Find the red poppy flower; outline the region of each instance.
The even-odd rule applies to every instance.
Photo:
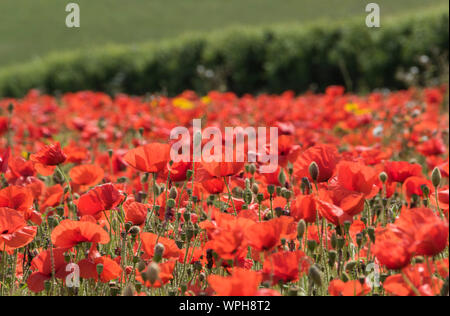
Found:
[[[385,163],[385,169],[388,176],[389,181],[402,183],[408,178],[412,176],[422,176],[422,166],[418,164],[413,164],[403,161],[391,161]]]
[[[290,215],[293,216],[296,221],[303,219],[308,223],[315,223],[317,215],[316,206],[316,202],[314,197],[311,193],[310,195],[301,195],[297,196],[295,201],[292,202],[290,211]]]
[[[207,280],[210,286],[211,286],[218,296],[252,296],[257,293],[258,287],[262,280],[262,275],[255,271],[237,267],[232,270],[232,275],[227,277],[223,277],[218,275],[210,275]]]
[[[223,161],[219,162],[213,162],[215,161],[211,162],[202,162],[203,167],[211,176],[221,178],[228,176],[236,175],[237,174],[242,171],[244,166],[244,162],[227,162]]]
[[[133,225],[137,225],[139,226],[145,223],[150,206],[142,203],[139,203],[134,201],[128,202],[128,201],[124,203],[123,207],[125,214],[125,221],[133,223]]]
[[[78,210],[81,216],[88,215],[93,216],[98,219],[102,214],[103,211],[110,210],[117,206],[122,200],[122,196],[113,184],[107,183],[96,187],[83,195],[82,195],[78,201]]]
[[[312,261],[303,251],[297,250],[299,251],[288,251],[278,252],[273,254],[266,258],[264,262],[263,269],[264,280],[269,280],[274,285],[281,281],[285,283],[290,282],[296,282],[304,273],[308,272],[308,270]]]
[[[64,253],[68,250],[63,248],[54,248],[51,250],[45,250],[39,253],[39,255],[32,260],[31,264],[31,268],[34,272],[28,277],[27,282],[28,288],[32,291],[36,293],[43,291],[45,287],[44,282],[51,279],[53,271],[54,271],[57,278],[64,279],[70,272],[66,271],[67,262],[65,262]],[[54,270],[52,271],[52,266]]]
[[[417,208],[413,209],[404,209],[401,214],[400,218],[396,221],[395,225],[404,231],[410,234],[413,241],[410,247],[410,252],[426,256],[433,256],[438,254],[446,248],[449,232],[448,224],[440,219],[431,209],[425,208]]]
[[[33,240],[35,236],[37,231],[37,227],[28,226],[23,216],[15,210],[5,207],[0,207],[0,251],[8,251],[24,247],[28,244]]]
[[[334,280],[329,283],[328,291],[331,296],[364,296],[370,293],[371,289],[366,283],[362,284],[359,280],[351,280],[347,282],[343,282],[342,280]]]
[[[62,163],[66,160],[66,156],[63,152],[62,150],[59,142],[57,142],[57,143],[45,146],[38,152],[30,156],[31,161],[45,165],[49,166],[53,166],[58,165]]]
[[[84,259],[78,262],[80,270],[80,277],[87,279],[92,279],[96,281],[100,280],[101,282],[106,283],[112,280],[119,278],[122,272],[122,270],[119,264],[108,256],[99,256],[93,259],[93,258]],[[103,269],[99,277],[97,270],[97,265],[103,265]]]
[[[166,165],[170,159],[170,147],[168,144],[156,143],[151,143],[131,150],[124,156],[124,160],[131,166],[139,171],[151,173],[157,173],[167,166]]]
[[[433,187],[431,181],[427,180],[426,178],[413,176],[414,177],[411,177],[407,178],[403,184],[403,191],[405,195],[408,202],[410,202],[413,195],[416,195],[423,198],[424,194],[422,190],[422,186],[427,186],[431,193]]]
[[[312,147],[311,147],[299,155],[297,159],[294,164],[295,175],[298,180],[304,177],[308,178],[312,181],[309,171],[309,167],[312,162],[316,162],[319,168],[318,182],[325,182],[329,180],[334,172],[336,166],[340,158],[336,147],[328,145],[317,145]]]
[[[166,284],[171,280],[173,279],[173,272],[175,267],[176,261],[177,260],[171,260],[166,262],[158,264],[159,268],[159,272],[158,279],[154,282],[156,283],[151,284],[149,280],[145,281],[143,280],[142,275],[138,270],[136,273],[136,280],[148,287],[159,288]]]
[[[96,224],[90,222],[84,221],[62,220],[53,230],[51,234],[51,238],[54,245],[61,248],[71,248],[80,243],[85,242],[104,244],[108,243],[110,240],[109,235],[103,228]]]
[[[73,182],[78,185],[82,186],[86,186],[88,187],[93,186],[101,182],[104,176],[104,170],[98,166],[94,165],[81,165],[73,167],[70,171],[69,175]]]
[[[386,228],[380,229],[376,232],[376,241],[373,247],[373,252],[381,264],[386,266],[389,269],[399,269],[408,265],[412,257],[410,249],[412,242],[411,237],[403,231],[394,225],[390,225]]]
[[[439,294],[443,284],[443,281],[431,275],[427,266],[423,264],[417,264],[414,266],[409,266],[402,270],[403,274],[390,275],[383,284],[385,291],[397,296],[435,296]]]
[[[281,237],[283,230],[283,223],[277,218],[269,221],[256,223],[249,227],[244,233],[249,245],[253,247],[256,251],[269,251],[273,249],[279,245]]]
[[[344,161],[339,163],[337,167],[337,179],[338,183],[348,190],[363,193],[366,197],[370,195],[378,178],[378,176],[374,169],[363,164],[359,162],[354,162]]]
[[[10,153],[10,149],[9,148],[3,149],[5,150],[0,151],[0,171],[1,173],[5,173],[8,167],[8,162]]]
[[[0,207],[6,207],[17,210],[23,212],[28,212],[32,208],[33,202],[33,196],[31,192],[26,187],[12,186],[8,186],[0,191]]]
[[[180,250],[176,244],[174,240],[164,237],[159,237],[155,234],[147,232],[143,232],[141,235],[142,248],[149,257],[152,258],[154,254],[154,249],[158,239],[158,243],[161,243],[164,247],[163,258],[172,259],[170,258],[178,259],[180,255]]]

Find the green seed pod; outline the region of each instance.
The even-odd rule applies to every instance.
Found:
[[[149,173],[144,173],[141,177],[141,183],[147,183],[149,177]]]
[[[440,185],[442,177],[441,173],[438,167],[435,167],[432,172],[432,176],[431,177],[433,186],[436,188]]]
[[[363,235],[361,233],[357,233],[359,234],[356,234],[356,242],[359,248],[361,248],[363,239]]]
[[[333,232],[332,236],[331,237],[331,244],[332,248],[336,249],[337,247],[337,237],[336,233]]]
[[[255,174],[257,169],[255,165],[254,164],[250,164],[249,163],[248,168],[249,173],[253,175],[254,174]]]
[[[309,173],[311,177],[311,179],[315,182],[317,182],[319,175],[319,168],[316,162],[314,160],[309,166]]]
[[[192,178],[193,174],[193,171],[189,169],[188,171],[187,169],[186,175],[186,179],[188,179],[188,180]]]
[[[128,180],[128,178],[123,176],[121,178],[120,176],[117,180],[118,183],[126,183]]]

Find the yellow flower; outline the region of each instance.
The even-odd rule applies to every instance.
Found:
[[[345,105],[345,111],[357,115],[361,115],[369,113],[371,113],[371,110],[366,108],[360,108],[360,106],[358,104],[354,103],[349,103]]]
[[[180,98],[182,97],[178,98],[175,98],[173,101],[173,105],[181,109],[187,110],[195,108],[195,104],[192,102],[184,98]]]

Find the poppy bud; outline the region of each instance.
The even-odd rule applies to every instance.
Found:
[[[277,186],[276,189],[276,194],[279,196],[281,196],[281,189],[283,189],[279,186]]]
[[[258,193],[256,197],[259,204],[264,200],[264,194],[260,193]]]
[[[302,239],[304,234],[306,230],[306,224],[304,220],[302,219],[301,219],[298,224],[297,228],[298,236],[299,240]]]
[[[427,198],[429,197],[430,191],[427,185],[426,186],[425,184],[421,186],[421,190],[422,190],[424,196]]]
[[[284,169],[281,169],[278,175],[278,180],[281,185],[284,186],[286,182],[286,176],[283,170]]]
[[[147,197],[147,193],[142,191],[139,191],[137,194],[136,198],[136,202],[137,202],[141,203],[145,201]]]
[[[356,234],[356,242],[359,248],[360,248],[362,244],[363,236],[361,233],[357,233],[359,234]]]
[[[129,231],[129,233],[133,236],[135,236],[139,234],[140,232],[140,227],[138,226],[132,226]]]
[[[319,174],[319,168],[316,162],[314,160],[309,166],[309,173],[311,177],[311,179],[315,182],[317,181]]]
[[[149,173],[144,173],[141,177],[141,183],[147,183],[149,175]]]
[[[367,232],[372,243],[375,243],[375,228],[371,226],[369,228],[368,226]]]
[[[142,260],[140,260],[137,266],[137,270],[141,273],[146,267],[146,265],[144,261]]]
[[[111,158],[113,154],[113,150],[112,149],[108,149],[108,154],[109,158]]]
[[[103,264],[100,263],[96,265],[96,270],[98,275],[101,275],[103,271],[104,267]]]
[[[168,199],[167,202],[166,207],[169,208],[174,208],[175,206],[175,200],[173,199]]]
[[[256,173],[256,166],[253,164],[249,164],[248,166],[248,170],[251,175],[252,173],[252,175]]]
[[[447,276],[443,285],[441,289],[440,295],[443,296],[448,296],[449,294],[449,277]]]
[[[267,190],[270,195],[273,195],[275,191],[275,186],[271,184],[267,186]]]
[[[244,192],[243,197],[244,201],[246,204],[250,204],[252,201],[252,197],[253,197],[252,193],[250,189],[245,189]]]
[[[317,287],[320,287],[322,284],[322,273],[318,267],[317,265],[312,265],[309,269],[308,276],[309,274],[309,277]]]
[[[134,292],[135,290],[133,286],[134,285],[128,284],[125,288],[122,294],[122,296],[134,296]]]
[[[433,186],[436,188],[439,187],[442,178],[441,173],[438,167],[435,167],[432,172],[432,176],[431,177]]]
[[[382,172],[379,174],[379,178],[382,183],[386,183],[386,182],[388,178],[388,176],[386,172]]]
[[[159,263],[162,259],[164,252],[165,249],[163,244],[159,243],[158,242],[155,246],[154,250],[154,254],[153,261]]]
[[[44,287],[46,292],[49,292],[51,287],[51,282],[48,280],[47,279],[44,283]]]
[[[60,184],[64,183],[65,181],[64,175],[61,173],[60,169],[56,169],[54,173],[52,178],[55,183]]]
[[[308,240],[307,242],[307,246],[310,251],[310,252],[314,252],[315,249],[317,245],[317,242],[314,240]]]
[[[330,250],[328,254],[329,261],[328,262],[330,267],[333,267],[335,264],[337,256],[337,252],[334,250]]]
[[[192,175],[193,175],[193,171],[190,169],[188,170],[187,170],[186,174],[186,178],[187,180],[191,179]]]
[[[64,253],[64,260],[67,264],[68,263],[71,261],[71,256],[70,255],[66,253],[65,255]]]
[[[345,239],[340,237],[337,240],[337,247],[338,249],[342,249],[344,247],[345,243]]]
[[[356,261],[349,261],[345,266],[345,271],[353,271],[356,266],[357,262],[356,264]]]
[[[177,194],[177,190],[176,187],[171,187],[170,191],[169,192],[169,198],[172,199],[176,199],[178,192]]]
[[[291,196],[292,198],[292,193],[291,191],[284,188],[283,189],[285,190],[282,190],[282,195],[286,200],[290,200]]]
[[[254,194],[257,194],[259,190],[259,188],[258,184],[254,183],[253,184],[251,189]]]
[[[301,189],[303,194],[309,194],[309,193],[312,189],[309,179],[307,177],[303,177],[301,180]]]
[[[331,237],[331,244],[332,248],[336,248],[337,246],[337,237],[336,233],[333,232],[332,236]]]
[[[342,273],[341,278],[341,279],[343,282],[347,282],[351,279],[350,278],[347,273],[343,272],[345,273]]]
[[[161,193],[162,192],[160,187],[156,182],[155,185],[153,187],[153,193],[157,196],[159,196]]]
[[[133,223],[131,222],[126,222],[124,226],[126,231],[129,231],[130,229],[133,225]]]
[[[294,286],[293,286],[289,288],[288,292],[288,296],[298,296],[298,289],[299,291],[298,287]]]
[[[344,229],[346,233],[348,233],[351,225],[351,222],[349,221],[345,221],[344,224]]]
[[[158,264],[154,262],[152,262],[148,267],[145,273],[146,277],[146,281],[147,280],[153,285],[159,278],[160,269]]]

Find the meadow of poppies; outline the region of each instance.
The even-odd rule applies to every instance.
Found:
[[[237,95],[212,91],[200,96],[188,90],[174,98],[156,95],[138,97],[118,94],[114,97],[90,91],[51,96],[33,90],[21,99],[1,99],[0,106],[0,295],[137,296],[430,296],[448,295],[449,255],[449,148],[448,85],[392,92],[380,91],[363,96],[346,93],[341,86],[329,86],[323,94],[306,93],[298,96],[289,91],[279,95]],[[172,162],[169,153],[173,141],[169,137],[170,131],[177,126],[191,127],[192,119],[201,118],[204,127],[263,126],[278,128],[278,170],[273,173],[259,173],[260,162]]]

